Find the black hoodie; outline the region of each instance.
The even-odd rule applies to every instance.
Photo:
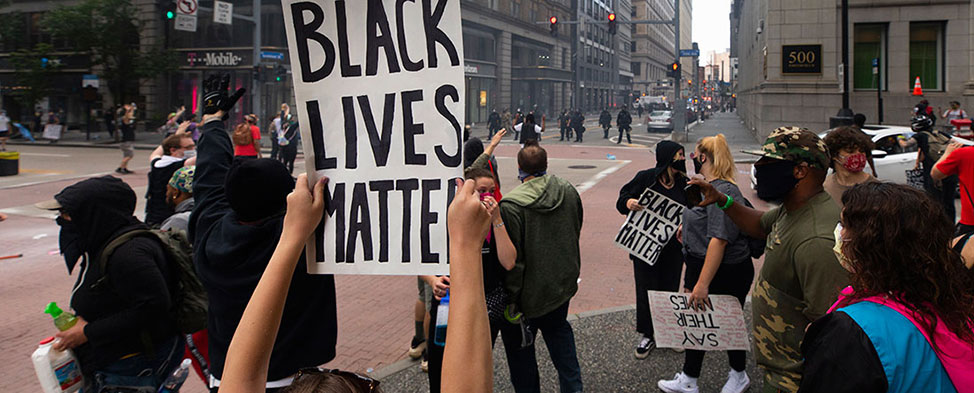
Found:
[[[625,203],[630,199],[638,199],[646,189],[650,188],[682,204],[687,204],[684,189],[687,185],[687,179],[683,176],[676,176],[672,189],[667,189],[658,183],[659,175],[665,172],[674,161],[676,154],[683,149],[683,145],[670,141],[661,141],[656,146],[656,167],[638,172],[632,180],[621,188],[616,206],[620,214],[628,215],[630,211]],[[674,235],[665,247],[671,250],[679,244]],[[629,255],[632,260],[639,260],[635,255]]]
[[[194,182],[194,197],[196,205],[190,220],[190,236],[194,241],[196,269],[209,297],[209,313],[208,318],[210,370],[214,377],[221,378],[229,345],[244,310],[271,257],[281,235],[284,215],[280,214],[252,223],[242,223],[231,207],[225,193],[225,181],[233,160],[233,146],[222,121],[211,121],[204,124],[198,146],[198,159]],[[269,365],[268,381],[275,381],[292,375],[302,368],[322,365],[334,358],[337,335],[337,322],[334,278],[330,275],[308,275],[303,252],[293,276]],[[261,192],[261,184],[254,184],[252,192]]]
[[[176,336],[177,332],[170,313],[171,303],[169,288],[175,283],[174,273],[168,264],[161,243],[148,237],[137,237],[116,248],[109,258],[105,273],[96,262],[104,248],[111,240],[122,234],[135,229],[148,229],[133,214],[136,204],[136,195],[130,187],[119,179],[111,176],[83,180],[67,188],[54,197],[71,219],[62,231],[74,229],[79,235],[84,255],[70,302],[72,310],[87,322],[84,331],[88,341],[75,349],[84,373],[88,375],[129,354],[150,352],[159,344]],[[74,264],[68,263],[69,273]]]

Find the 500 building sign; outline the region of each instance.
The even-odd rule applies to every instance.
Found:
[[[821,45],[782,45],[782,74],[821,74],[822,70],[822,66]]]
[[[196,69],[203,68],[250,68],[253,64],[253,55],[252,50],[248,49],[242,50],[214,50],[206,51],[196,50],[183,52],[184,59],[180,68],[192,68]]]

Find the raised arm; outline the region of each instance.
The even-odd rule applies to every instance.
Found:
[[[315,185],[313,195],[308,185],[306,174],[300,174],[295,189],[287,198],[287,211],[280,240],[264,272],[249,301],[229,346],[220,392],[260,393],[264,392],[272,349],[279,329],[284,306],[294,270],[305,244],[323,216],[324,202],[324,187],[328,180],[325,176]]]
[[[727,195],[721,192],[715,188],[700,175],[696,175],[690,180],[690,184],[699,186],[704,198],[699,206],[706,206],[716,203],[731,220],[746,234],[757,239],[763,239],[767,237],[767,233],[761,223],[761,219],[765,212],[748,207],[740,201],[734,201]]]
[[[450,270],[452,281],[446,345],[444,354],[441,384],[443,392],[485,393],[492,392],[493,372],[489,326],[483,284],[483,273],[480,253],[482,244],[490,224],[490,216],[476,193],[473,180],[467,180],[459,190],[448,211],[448,226],[450,234],[451,263]]]

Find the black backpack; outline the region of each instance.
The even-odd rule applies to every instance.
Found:
[[[196,274],[192,256],[192,245],[184,231],[178,230],[165,231],[159,230],[137,229],[123,234],[109,242],[100,255],[98,262],[103,275],[94,285],[98,285],[108,278],[106,273],[109,256],[121,245],[138,236],[144,236],[158,240],[162,245],[168,262],[175,270],[177,275],[176,288],[169,287],[173,302],[173,315],[179,332],[185,334],[195,333],[206,328],[208,302],[205,290]]]
[[[741,233],[747,241],[749,253],[751,258],[755,259],[760,258],[764,254],[766,246],[766,240],[754,238],[746,234],[742,231]],[[746,206],[753,209],[753,206],[747,198],[742,195],[740,203],[741,202]]]

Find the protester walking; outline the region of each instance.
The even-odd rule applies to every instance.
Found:
[[[280,146],[280,160],[286,167],[289,173],[293,173],[294,167],[294,163],[296,159],[298,151],[298,143],[300,136],[297,116],[290,113],[283,123],[283,131],[281,137],[277,138]]]
[[[517,251],[515,267],[506,274],[505,285],[511,301],[528,321],[532,333],[542,333],[554,366],[558,372],[560,392],[582,392],[581,372],[577,357],[573,329],[566,319],[570,301],[577,291],[580,268],[579,238],[583,219],[582,202],[573,184],[548,173],[547,151],[530,141],[518,154],[518,178],[523,183],[507,193],[500,203],[501,218]],[[540,381],[533,343],[522,350],[524,356],[509,357],[512,382],[517,392],[540,392]]]
[[[224,124],[225,118],[245,90],[239,89],[232,95],[228,95],[229,75],[211,75],[204,83],[204,115],[193,189],[196,206],[190,220],[190,236],[194,241],[194,260],[199,277],[209,296],[208,321],[211,390],[219,387],[223,376],[227,353],[232,338],[247,304],[268,264],[285,228],[283,214],[286,207],[286,196],[295,188],[294,180],[280,162],[268,159],[232,160],[233,146]],[[266,388],[273,389],[288,386],[298,370],[323,364],[334,359],[337,331],[334,278],[330,275],[313,275],[308,273],[303,253],[298,252],[300,258],[294,271],[279,329],[266,375]]]
[[[742,310],[754,277],[754,269],[747,236],[715,204],[704,207],[695,206],[685,209],[683,214],[682,239],[686,261],[686,273],[683,288],[691,294],[689,300],[692,307],[703,309],[709,301],[708,295],[731,295],[739,300]],[[743,201],[743,196],[736,183],[735,176],[737,172],[733,157],[723,134],[700,139],[691,157],[696,173],[718,190],[736,200]],[[677,374],[672,380],[660,380],[657,385],[663,392],[698,392],[697,380],[700,376],[705,352],[700,350],[686,350],[682,372]],[[747,351],[742,350],[727,351],[730,367],[727,381],[722,389],[721,393],[741,393],[750,386],[750,380],[745,371]]]
[[[856,128],[846,126],[842,126],[834,129],[825,136],[824,141],[831,155],[831,164],[832,174],[828,175],[823,185],[824,189],[838,206],[842,209],[842,194],[856,184],[879,181],[864,170],[868,160],[867,154],[873,150],[875,146],[869,137]]]
[[[37,207],[60,212],[56,221],[61,228],[59,237],[60,249],[69,274],[80,263],[78,279],[71,293],[71,307],[79,318],[74,326],[55,335],[54,349],[61,351],[72,349],[77,356],[86,382],[85,391],[100,392],[111,386],[155,391],[179,362],[183,354],[183,339],[178,333],[172,312],[173,302],[172,291],[176,289],[177,273],[159,240],[148,236],[123,237],[132,231],[145,230],[147,226],[134,217],[136,194],[125,182],[111,175],[83,180],[65,188],[50,201],[39,203]]]
[[[948,221],[929,218],[940,215],[940,206],[920,191],[904,185],[874,182],[857,185],[844,194],[841,224],[836,225],[834,250],[843,266],[851,273],[851,285],[843,291],[828,313],[809,327],[801,348],[806,364],[799,392],[974,392],[974,274],[965,267],[958,253],[951,251],[947,242],[953,231]]]
[[[612,117],[607,108],[603,110],[600,115],[599,120],[599,125],[603,128],[604,134],[604,139],[608,139],[608,132],[611,127],[611,123]],[[621,126],[620,131],[621,133]]]
[[[752,296],[754,354],[758,364],[765,372],[765,391],[796,392],[801,382],[803,365],[799,350],[806,326],[826,312],[840,289],[848,284],[848,274],[839,264],[833,251],[835,226],[839,219],[839,208],[824,190],[823,185],[831,160],[826,144],[810,130],[794,127],[780,127],[770,134],[760,151],[750,153],[762,156],[754,165],[757,179],[756,191],[760,199],[780,205],[766,212],[755,210],[719,191],[706,180],[692,179],[689,183],[699,186],[704,196],[700,206],[715,204],[729,216],[737,227],[754,239],[767,239],[763,265],[759,273]]]
[[[627,143],[632,144],[631,133],[631,128],[632,118],[629,112],[623,107],[617,115],[617,126],[619,129],[619,136],[617,142],[617,144],[621,143],[622,139],[623,133],[624,132],[627,139]]]
[[[922,169],[925,190],[933,198],[941,203],[946,217],[952,224],[956,221],[955,201],[955,191],[958,186],[957,176],[948,176],[936,181],[931,176],[931,172],[935,164],[945,153],[951,140],[950,136],[934,128],[933,117],[923,116],[917,116],[911,122],[911,128],[915,133],[912,138],[916,141],[918,149],[917,157],[914,169]]]
[[[119,146],[123,157],[118,167],[115,172],[121,174],[130,174],[135,173],[128,169],[128,165],[134,156],[135,124],[136,106],[133,104],[127,104],[122,107],[122,115],[120,118],[121,142]]]
[[[679,280],[685,262],[680,242],[674,235],[664,245],[657,260],[652,264],[641,259],[636,255],[630,254],[635,282],[636,294],[636,331],[642,335],[634,351],[636,359],[644,359],[655,349],[654,330],[649,304],[648,290],[673,291],[679,290]],[[649,189],[682,204],[687,204],[684,189],[687,185],[685,153],[681,145],[671,141],[662,141],[656,145],[655,155],[656,161],[655,167],[638,172],[635,177],[620,189],[616,207],[620,214],[626,215],[645,208],[637,202],[645,190]]]
[[[249,114],[244,117],[244,122],[236,126],[231,134],[234,147],[234,157],[247,158],[261,158],[260,145],[261,134],[258,125],[257,127],[258,120],[257,116],[253,114]]]
[[[185,131],[185,122],[176,133],[166,138],[161,145],[150,154],[150,168],[147,175],[148,180],[146,192],[145,223],[151,227],[158,227],[163,221],[174,213],[173,206],[169,204],[167,186],[173,174],[182,167],[195,164],[195,145],[189,133]]]

